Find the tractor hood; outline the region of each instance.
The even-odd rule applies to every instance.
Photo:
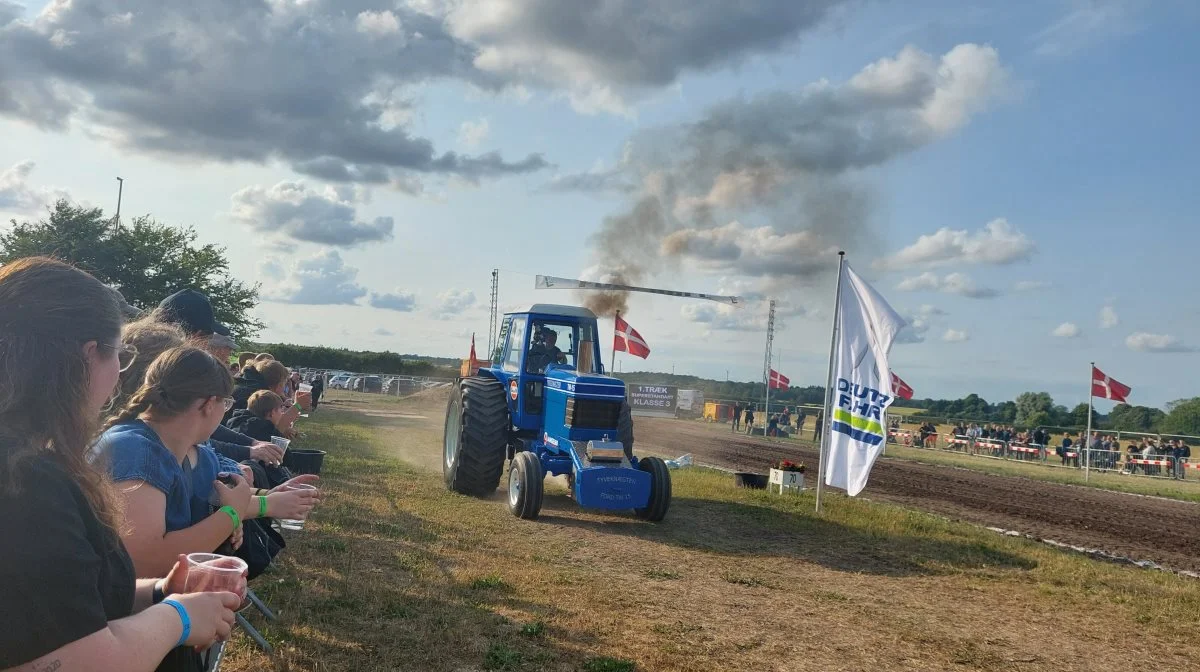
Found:
[[[596,398],[607,398],[613,400],[625,400],[625,384],[619,379],[608,376],[596,374],[581,374],[571,368],[560,368],[552,366],[546,374],[546,389],[565,393],[569,396],[580,396]]]

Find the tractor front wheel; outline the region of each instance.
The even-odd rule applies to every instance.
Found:
[[[653,522],[659,522],[666,516],[671,500],[671,480],[670,473],[664,461],[656,457],[646,457],[638,460],[638,468],[643,471],[649,472],[651,479],[650,497],[645,508],[635,509],[635,513],[641,518]]]
[[[445,424],[443,466],[445,482],[449,489],[462,494],[481,497],[491,494],[498,487],[507,451],[508,413],[503,385],[492,378],[473,377],[463,379],[451,395],[448,405]]]
[[[509,494],[508,499],[510,511],[520,519],[534,520],[538,517],[542,504],[545,473],[539,458],[533,452],[523,451],[516,454],[510,463],[508,481]]]

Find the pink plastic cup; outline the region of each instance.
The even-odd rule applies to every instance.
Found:
[[[246,593],[245,585],[241,577],[248,569],[247,563],[240,558],[210,553],[192,553],[187,556],[188,571],[185,589],[186,593],[205,592],[232,592],[244,600]]]

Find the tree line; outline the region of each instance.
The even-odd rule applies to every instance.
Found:
[[[922,415],[939,418],[1011,425],[1022,428],[1045,427],[1082,428],[1087,426],[1088,404],[1082,403],[1071,408],[1055,403],[1051,395],[1045,392],[1024,392],[1014,400],[991,403],[974,393],[960,399],[923,399],[903,400],[891,411],[896,414],[920,410]],[[1166,406],[1167,410],[1144,406],[1119,404],[1106,416],[1093,410],[1092,427],[1102,431],[1113,431],[1200,435],[1200,397],[1172,402]],[[706,398],[759,403],[763,401],[765,388],[762,382],[717,381],[694,376],[644,372],[615,373],[628,384],[656,384],[703,391]],[[772,402],[782,405],[820,405],[824,404],[825,390],[824,386],[806,386],[771,391]]]
[[[343,371],[359,373],[405,375],[440,378],[453,378],[459,374],[458,360],[388,352],[362,351],[322,346],[309,346],[279,343],[247,343],[244,350],[252,352],[268,352],[277,359],[295,367]]]

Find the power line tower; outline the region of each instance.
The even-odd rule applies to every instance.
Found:
[[[763,380],[765,388],[764,427],[769,414],[770,373],[771,369],[775,323],[775,317],[776,301],[772,299],[769,303],[769,311],[767,329],[766,350],[764,360]]]
[[[487,359],[492,359],[496,346],[498,319],[498,269],[493,269],[492,273],[490,305],[490,318],[489,325]]]

